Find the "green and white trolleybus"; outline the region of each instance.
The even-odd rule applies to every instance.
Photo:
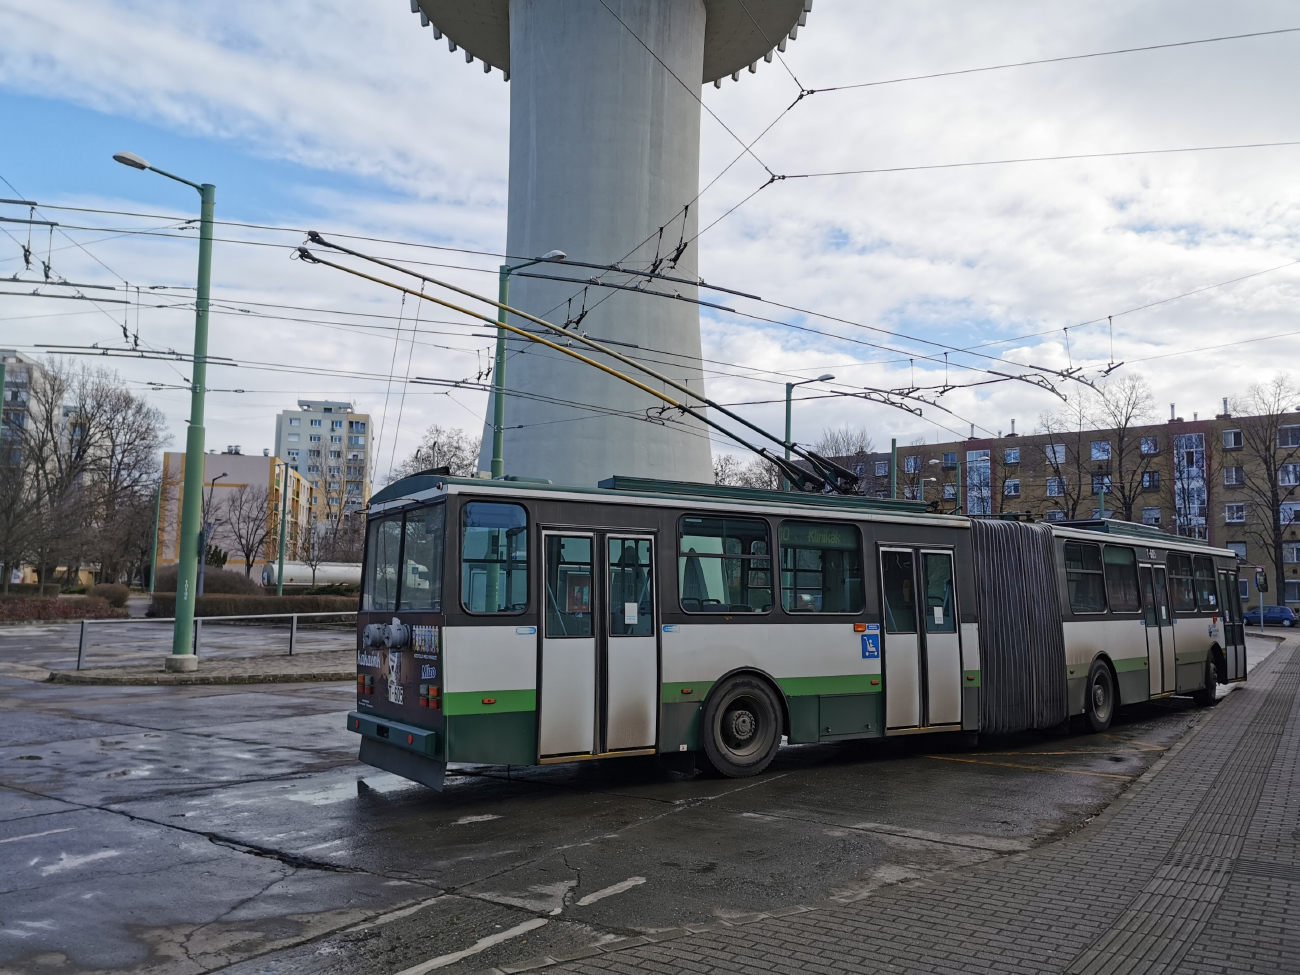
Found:
[[[432,472],[405,478],[380,491],[370,503],[358,634],[357,708],[348,714],[348,728],[361,736],[360,760],[440,790],[447,763],[532,765],[651,754],[691,763],[698,754],[722,774],[742,777],[763,771],[782,744],[950,732],[999,733],[1074,723],[1104,731],[1117,707],[1173,694],[1194,694],[1201,704],[1213,703],[1217,685],[1246,679],[1235,553],[1127,523],[1035,524],[930,513],[921,503],[794,492],[776,492],[616,477],[591,490],[516,479],[459,479]]]

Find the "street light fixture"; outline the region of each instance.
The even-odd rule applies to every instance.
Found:
[[[491,474],[494,479],[505,474],[504,459],[505,384],[506,362],[506,330],[502,326],[508,321],[504,308],[498,308],[498,329],[494,367],[493,396],[493,446],[491,464]],[[499,269],[499,305],[508,305],[510,274],[538,263],[566,260],[568,255],[564,250],[554,249],[533,260],[516,265],[501,265]]]
[[[811,383],[832,381],[836,377],[832,374],[824,374],[816,378],[785,384],[785,439],[784,456],[787,461],[791,461],[791,448],[792,392],[795,387]],[[788,491],[790,487],[788,479],[782,478],[783,491]]]
[[[207,558],[207,550],[211,540],[212,526],[210,519],[212,499],[217,481],[228,476],[228,472],[224,472],[211,478],[209,490],[208,500],[203,509],[202,537],[200,546],[198,572],[195,591],[197,596],[203,595]]]
[[[195,329],[191,384],[191,411],[186,441],[185,471],[181,510],[181,539],[177,577],[172,653],[166,661],[167,671],[192,672],[198,669],[193,647],[194,615],[201,529],[205,447],[204,414],[206,379],[213,217],[216,187],[210,183],[199,184],[155,167],[133,152],[114,153],[114,160],[133,169],[152,171],[193,188],[200,193],[201,209]]]

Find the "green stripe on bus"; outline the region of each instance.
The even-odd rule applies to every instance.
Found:
[[[1144,669],[1147,665],[1147,658],[1143,656],[1142,657],[1124,658],[1112,658],[1112,663],[1117,673],[1122,673]]]
[[[981,686],[981,672],[978,670],[968,670],[963,672],[963,686],[968,688]]]
[[[882,678],[880,674],[866,674],[823,677],[777,678],[777,682],[787,696],[804,696],[873,693],[879,693],[882,689]]]
[[[444,693],[443,698],[443,711],[447,715],[482,714],[529,711],[537,710],[537,698],[535,689],[509,690]]]
[[[682,703],[700,703],[704,700],[715,681],[695,681],[689,682],[663,683],[661,690],[661,703],[667,704]]]

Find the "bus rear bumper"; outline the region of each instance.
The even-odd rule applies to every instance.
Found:
[[[354,711],[347,715],[347,730],[361,735],[359,758],[361,762],[419,783],[437,791],[442,792],[446,763],[438,758],[437,732],[383,719]]]

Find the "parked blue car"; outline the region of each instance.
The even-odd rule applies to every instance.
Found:
[[[1295,613],[1290,607],[1273,605],[1264,605],[1264,625],[1279,625],[1285,627],[1291,627],[1297,625],[1298,619]],[[1260,621],[1259,608],[1254,608],[1243,612],[1242,618],[1245,625],[1259,625]]]

